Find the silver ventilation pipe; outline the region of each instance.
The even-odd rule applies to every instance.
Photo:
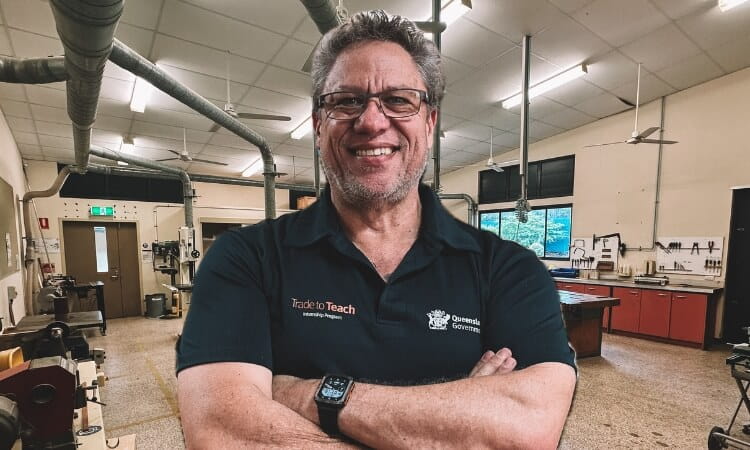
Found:
[[[448,199],[463,200],[467,203],[468,213],[468,219],[467,223],[471,226],[476,227],[476,221],[478,209],[478,205],[477,204],[470,195],[464,193],[456,194],[443,194],[441,193],[437,195],[441,199]]]
[[[72,121],[76,169],[85,174],[91,140],[91,130],[96,117],[97,107],[104,69],[111,50],[117,24],[123,11],[124,4],[123,0],[49,0],[55,20],[57,31],[65,51],[64,62],[65,69],[69,75],[66,85],[68,115]]]
[[[519,222],[524,223],[528,222],[528,213],[531,209],[528,200],[528,180],[527,176],[528,170],[528,144],[529,122],[529,85],[530,61],[530,43],[531,37],[524,34],[522,42],[522,79],[521,90],[522,96],[521,111],[520,148],[520,157],[519,172],[521,183],[520,191],[521,195],[516,204],[516,217]]]
[[[138,166],[174,174],[178,176],[182,182],[185,212],[185,226],[193,229],[193,198],[195,197],[190,178],[186,171],[150,160],[96,146],[92,146],[90,150],[91,154],[102,158],[117,161],[121,161]]]
[[[4,56],[0,56],[0,82],[32,84],[39,84],[66,81],[70,78],[65,68],[64,56],[23,59]]]
[[[114,45],[109,59],[122,68],[144,79],[157,88],[256,146],[259,148],[264,165],[265,216],[270,219],[275,218],[275,179],[277,175],[272,153],[266,140],[260,135],[191,89],[176,80],[163,70],[115,38]]]
[[[325,35],[326,33],[340,24],[340,20],[335,5],[329,0],[299,0],[307,10],[309,15],[322,35]]]
[[[108,175],[114,175],[131,176],[145,178],[167,179],[172,180],[179,179],[179,176],[171,173],[166,173],[156,170],[138,169],[90,164],[88,168],[93,172]],[[264,183],[261,181],[218,176],[187,173],[192,182],[200,182],[255,187],[263,187]],[[276,188],[309,192],[314,192],[314,187],[307,185],[299,185],[284,183],[276,183]]]
[[[32,299],[33,291],[33,286],[36,279],[36,256],[35,243],[32,234],[30,208],[31,201],[35,198],[46,197],[50,197],[58,193],[71,171],[66,165],[58,174],[54,182],[48,189],[40,191],[30,191],[25,193],[22,199],[23,221],[26,249],[24,257],[24,261],[26,280],[24,284],[24,302],[27,315],[32,315],[37,312],[33,310],[34,304]]]

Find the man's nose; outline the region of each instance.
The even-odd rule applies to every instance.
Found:
[[[355,122],[354,126],[358,131],[371,132],[381,130],[390,126],[390,119],[384,115],[379,99],[376,97],[368,99],[366,104],[362,113]]]

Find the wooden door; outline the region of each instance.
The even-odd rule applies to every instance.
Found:
[[[613,290],[613,297],[620,299],[620,305],[613,307],[611,320],[613,329],[637,333],[639,324],[641,293],[640,289],[624,288],[615,287]]]
[[[99,281],[104,282],[105,314],[107,319],[141,315],[137,237],[134,223],[90,222],[77,222],[63,222],[63,236],[65,252],[66,273],[75,277],[78,284]]]
[[[705,334],[706,324],[706,318],[708,303],[708,298],[706,294],[684,293],[674,293],[672,296],[669,337],[673,339],[698,343],[703,343]]]
[[[668,291],[654,290],[647,290],[642,290],[638,331],[643,334],[662,337],[667,337],[669,334],[670,314],[672,294]]]

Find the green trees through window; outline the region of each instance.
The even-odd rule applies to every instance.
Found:
[[[514,210],[504,210],[484,211],[480,212],[480,228],[495,233],[503,239],[515,241],[535,252],[540,258],[557,259],[567,259],[569,255],[569,250],[571,238],[571,222],[572,208],[569,204],[564,206],[553,206],[533,209],[528,215],[528,220],[525,224],[518,221]]]

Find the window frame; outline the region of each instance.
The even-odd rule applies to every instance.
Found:
[[[501,217],[503,212],[514,212],[516,208],[497,208],[491,209],[480,210],[478,213],[478,226],[481,230],[482,216],[483,214],[496,213],[498,214],[498,232],[497,236],[501,238],[500,232],[502,225],[502,221]],[[565,208],[569,207],[571,211],[570,215],[571,221],[570,235],[569,238],[572,243],[572,230],[573,216],[573,203],[558,203],[560,204],[541,205],[532,207],[531,210],[538,210],[542,209],[546,210],[558,208]],[[546,256],[547,252],[547,225],[548,215],[545,210],[545,226],[543,243],[544,241],[544,256],[538,257],[543,260],[560,261],[566,261],[570,260],[570,252],[567,257],[556,257]],[[491,232],[493,231],[485,230]]]

